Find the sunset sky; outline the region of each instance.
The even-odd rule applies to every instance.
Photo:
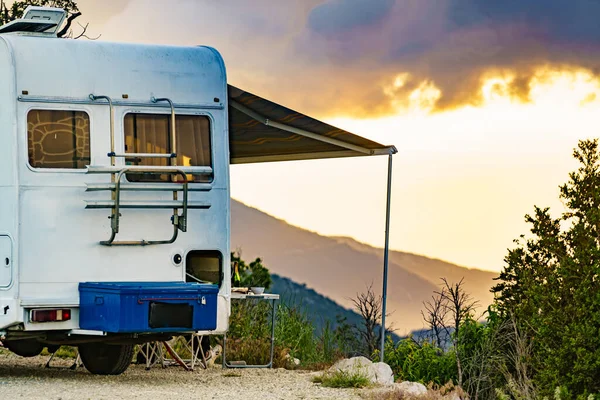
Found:
[[[225,59],[230,83],[350,131],[399,148],[394,161],[391,247],[478,268],[499,270],[511,241],[527,229],[522,218],[535,204],[561,210],[557,189],[575,165],[570,156],[578,139],[598,136],[600,81],[597,76],[600,56],[600,2],[589,0],[503,0],[253,0],[127,0],[80,0],[81,22],[90,22],[89,35],[103,34],[101,40],[186,45],[206,44],[217,48]],[[237,166],[232,167],[232,196],[291,223],[323,234],[350,236],[373,245],[383,246],[385,201],[386,157]]]

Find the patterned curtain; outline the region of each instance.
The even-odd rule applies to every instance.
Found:
[[[31,110],[28,114],[27,119],[29,164],[33,167],[38,168],[82,169],[90,164],[90,125],[89,116],[83,111]]]

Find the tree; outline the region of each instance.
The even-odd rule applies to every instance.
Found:
[[[491,290],[497,295],[496,303],[500,313],[506,316],[513,315],[532,342],[533,380],[544,394],[550,395],[556,387],[563,386],[574,395],[583,395],[600,392],[600,166],[600,156],[598,140],[581,140],[572,155],[581,164],[577,170],[569,174],[569,181],[560,187],[560,198],[567,209],[555,219],[548,208],[535,207],[533,215],[526,215],[524,220],[531,225],[531,237],[523,235],[515,241],[516,247],[510,250],[505,259],[505,267],[499,278],[500,282]]]
[[[448,340],[452,343],[452,346],[456,355],[457,377],[457,384],[462,387],[463,381],[463,362],[464,358],[463,351],[465,344],[463,342],[464,336],[460,334],[463,326],[472,322],[477,324],[473,319],[473,315],[478,303],[464,290],[464,278],[456,283],[449,283],[447,279],[442,278],[442,283],[441,290],[435,292],[430,301],[424,303],[425,311],[422,311],[424,321],[428,324],[432,338],[433,344],[441,349],[446,347]]]
[[[263,287],[268,290],[272,284],[272,279],[269,271],[262,263],[262,258],[257,258],[248,265],[241,257],[240,252],[231,252],[231,261],[232,275],[231,273],[232,286],[236,287]]]
[[[65,25],[57,34],[58,37],[72,36],[71,27],[74,20],[82,15],[75,1],[71,0],[26,0],[13,2],[11,6],[7,7],[4,0],[0,0],[0,25],[2,25],[22,17],[25,10],[28,6],[40,6],[62,8],[67,12],[67,19]],[[79,37],[85,36],[85,32],[87,29],[87,25],[81,27],[83,32],[76,37]]]
[[[446,349],[448,345],[449,338],[447,334],[446,325],[447,327],[448,310],[445,297],[437,292],[432,296],[431,300],[427,301],[423,303],[424,308],[421,312],[422,317],[428,328],[427,339],[431,341],[435,348]]]
[[[357,334],[361,337],[365,353],[370,358],[379,346],[380,334],[377,328],[382,328],[379,326],[382,316],[382,301],[381,297],[377,297],[374,292],[371,284],[367,289],[366,293],[358,293],[356,298],[352,299],[352,301],[358,314],[362,317],[363,323],[361,327],[357,327]]]
[[[362,323],[358,326],[354,326],[355,335],[359,340],[362,354],[368,357],[372,357],[376,354],[376,350],[380,348],[381,338],[382,302],[382,297],[375,295],[372,284],[366,287],[366,292],[361,293],[357,293],[356,298],[350,299],[354,305],[354,309],[362,318]],[[391,324],[386,327],[386,333],[393,333],[395,329]],[[386,317],[392,314],[387,312]]]
[[[463,359],[461,337],[461,328],[465,322],[473,318],[473,314],[478,303],[464,290],[463,285],[464,278],[457,283],[450,284],[445,278],[442,278],[443,286],[441,291],[436,293],[443,299],[442,303],[446,313],[450,318],[450,326],[446,326],[447,336],[451,338],[456,353],[456,357],[458,374],[458,385],[462,387],[463,379]]]

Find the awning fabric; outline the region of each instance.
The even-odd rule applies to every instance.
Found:
[[[229,127],[231,164],[328,158],[376,155],[387,155],[396,153],[395,147],[383,145],[327,124],[250,93],[229,85]]]

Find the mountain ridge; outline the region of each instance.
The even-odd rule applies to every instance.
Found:
[[[299,284],[303,284],[333,300],[346,309],[352,309],[351,299],[371,285],[376,293],[380,293],[382,282],[382,268],[383,250],[346,237],[324,236],[287,223],[283,220],[232,199],[231,232],[232,249],[241,249],[243,259],[261,257],[271,272],[290,279]],[[388,283],[388,310],[392,313],[388,318],[398,330],[399,335],[423,328],[421,312],[423,302],[429,299],[439,287],[443,277],[454,283],[464,278],[464,288],[485,308],[493,299],[489,290],[493,284],[494,273],[472,268],[466,268],[441,260],[399,251],[390,251]]]

